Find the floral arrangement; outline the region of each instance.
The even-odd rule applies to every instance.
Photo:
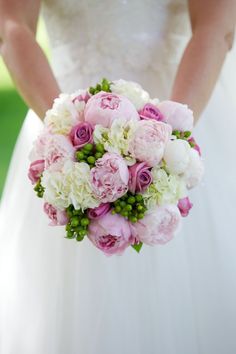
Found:
[[[171,101],[160,102],[157,98],[151,99],[148,93],[138,83],[121,80],[111,81],[104,79],[94,87],[79,90],[73,94],[62,94],[55,100],[52,108],[46,113],[44,129],[35,142],[30,155],[31,162],[28,175],[38,196],[44,199],[44,210],[50,220],[50,225],[65,225],[66,238],[81,241],[86,237],[98,248],[108,255],[121,254],[129,245],[139,252],[143,244],[151,245],[164,244],[171,240],[179,229],[182,217],[187,217],[192,205],[188,197],[188,190],[196,186],[201,180],[203,173],[203,166],[200,149],[192,136],[193,122],[193,112],[185,105]]]

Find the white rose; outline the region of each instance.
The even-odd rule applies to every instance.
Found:
[[[67,94],[60,94],[60,96],[54,100],[54,103],[52,108],[46,112],[46,116],[44,121],[47,128],[49,128],[52,133],[59,134],[63,134],[68,135],[73,125],[75,125],[77,121],[81,120],[79,112],[84,108],[85,103],[83,102],[78,103],[79,106],[76,108],[72,101],[71,96]]]
[[[177,140],[170,140],[167,145],[165,150],[164,157],[164,158],[168,172],[172,173],[173,174],[179,174],[184,173],[188,165],[190,158],[190,154],[191,148],[188,142],[184,140],[180,139],[175,139]]]
[[[144,105],[150,101],[150,97],[149,95],[138,83],[121,79],[113,81],[110,87],[112,92],[125,96],[132,102],[137,110],[140,110]]]
[[[193,127],[194,118],[193,117],[193,112],[189,109],[187,105],[172,101],[164,101],[157,105],[157,106],[165,118],[165,122],[166,122],[171,125],[173,130],[186,131],[192,131]]]
[[[190,189],[194,187],[199,184],[202,179],[204,172],[204,166],[201,158],[198,153],[195,149],[191,148],[190,153],[190,157],[188,165],[185,172],[183,176],[186,182],[187,188]]]

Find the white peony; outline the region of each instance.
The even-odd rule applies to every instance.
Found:
[[[183,173],[183,177],[186,182],[187,188],[190,189],[194,187],[199,184],[202,179],[204,172],[204,167],[203,162],[199,154],[195,149],[191,148],[190,153],[190,157],[188,165],[184,174]]]
[[[173,174],[180,174],[184,173],[188,165],[190,158],[190,154],[191,148],[188,142],[184,140],[180,139],[175,139],[177,140],[170,140],[167,145],[165,151],[164,155],[164,159],[166,163],[166,167],[168,171],[169,172]]]
[[[46,116],[44,121],[46,126],[52,133],[57,134],[63,134],[68,135],[72,127],[76,122],[81,120],[81,116],[80,114],[82,110],[86,107],[84,102],[79,102],[76,107],[72,100],[71,95],[67,94],[60,94],[60,96],[54,100],[54,103],[52,108],[46,112]]]
[[[181,177],[174,175],[168,175],[164,169],[155,166],[152,170],[153,182],[143,194],[145,204],[148,209],[153,208],[157,205],[172,204],[177,204],[178,200],[186,196],[186,192],[185,181]]]
[[[132,102],[137,110],[138,110],[142,109],[144,105],[150,101],[150,97],[148,93],[137,83],[132,81],[128,81],[122,79],[113,81],[110,87],[112,92],[125,96]]]

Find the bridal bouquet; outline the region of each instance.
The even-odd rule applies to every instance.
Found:
[[[193,122],[193,112],[185,105],[171,101],[160,102],[157,98],[151,99],[148,93],[137,83],[120,80],[110,82],[104,78],[101,83],[87,89],[83,89],[71,94],[62,94],[55,100],[52,108],[46,113],[44,129],[36,141],[30,154],[30,165],[28,175],[38,196],[44,199],[44,210],[51,221],[49,225],[66,225],[66,238],[81,241],[86,237],[98,248],[107,255],[120,254],[130,245],[139,253],[143,244],[151,245],[164,244],[171,240],[179,229],[182,217],[186,217],[192,205],[188,197],[188,191],[199,183],[203,174],[203,166],[200,149],[192,136]]]

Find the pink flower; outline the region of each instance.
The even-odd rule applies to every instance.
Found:
[[[93,128],[91,124],[87,122],[82,122],[73,127],[70,133],[70,136],[72,143],[76,148],[76,149],[80,149],[81,148],[88,143],[93,143]]]
[[[158,108],[154,105],[150,103],[146,103],[148,104],[145,104],[141,111],[139,111],[140,118],[143,119],[153,119],[157,121],[164,121],[164,118],[162,114]]]
[[[28,175],[28,176],[32,183],[33,184],[37,183],[39,179],[45,168],[45,162],[42,158],[41,160],[37,160],[31,163],[29,168]]]
[[[130,143],[129,147],[129,151],[132,157],[133,157],[139,161],[145,161],[150,168],[158,164],[161,160],[163,158],[165,146],[170,138],[172,130],[170,125],[150,119],[151,120],[142,120],[138,122],[138,126]]]
[[[98,159],[95,167],[91,169],[92,183],[92,187],[94,195],[103,203],[112,202],[124,195],[127,191],[128,187],[129,173],[127,166],[123,159],[120,155],[113,153],[105,153],[102,158]]]
[[[136,121],[140,119],[138,114],[133,104],[124,96],[118,95],[113,93],[109,93],[102,91],[97,94],[91,97],[88,101],[85,108],[84,115],[85,120],[93,125],[100,124],[105,127],[110,127],[112,123],[115,119],[125,118],[127,120],[136,120]]]
[[[88,214],[89,219],[97,219],[103,216],[109,212],[111,208],[111,204],[109,203],[102,203],[97,207],[92,209],[88,209],[87,216]]]
[[[177,102],[171,101],[162,101],[158,106],[159,110],[160,110],[164,117],[165,122],[166,122],[171,125],[173,130],[186,131],[192,131],[193,127],[194,118],[193,117],[193,113],[188,107],[188,106]]]
[[[92,220],[89,227],[88,237],[93,244],[107,255],[122,254],[126,248],[130,245],[133,239],[131,235],[131,232],[129,224],[126,219],[117,214],[113,215],[111,213],[107,213],[107,214],[98,219]]]
[[[195,137],[192,137],[188,139],[188,142],[192,144],[190,145],[193,145],[193,149],[195,149],[198,153],[200,157],[201,155],[201,151],[200,147],[196,142],[194,138]]]
[[[179,210],[176,205],[167,205],[165,206],[159,206],[154,209],[150,210],[145,214],[144,218],[135,223],[131,224],[131,228],[133,237],[140,240],[140,241],[149,245],[164,244],[168,242],[172,239],[179,228],[181,220],[181,216]]]
[[[129,182],[128,186],[130,191],[134,194],[136,192],[142,192],[148,188],[148,187],[152,182],[152,175],[150,171],[150,169],[146,164],[145,162],[140,162],[142,163],[137,163],[130,167],[129,168]]]
[[[79,102],[84,101],[86,104],[91,97],[91,94],[89,92],[85,91],[82,93],[81,93],[75,97],[73,98],[72,102],[75,103],[79,101]]]
[[[68,221],[68,218],[65,211],[61,211],[57,209],[50,204],[49,203],[45,203],[44,206],[44,211],[48,216],[51,221],[52,222],[48,225],[54,226],[61,225],[66,225]]]
[[[182,217],[187,217],[189,213],[189,212],[193,205],[190,201],[188,197],[184,197],[186,198],[183,198],[178,201],[178,205],[177,205],[181,214]]]

